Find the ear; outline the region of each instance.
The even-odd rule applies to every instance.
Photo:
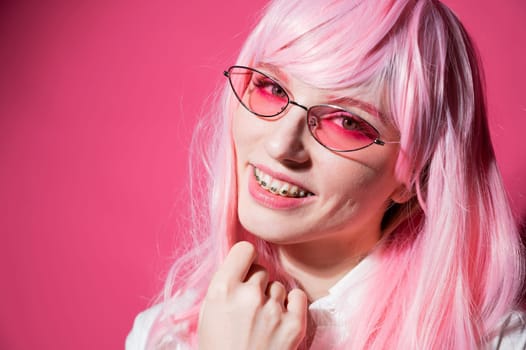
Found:
[[[405,184],[400,184],[393,192],[390,198],[393,202],[400,204],[402,204],[408,201],[414,196],[414,192],[408,189]]]

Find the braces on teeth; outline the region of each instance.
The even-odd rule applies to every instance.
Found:
[[[312,193],[285,182],[273,179],[270,175],[264,173],[258,168],[254,167],[254,173],[256,181],[260,184],[261,187],[274,194],[278,194],[285,197],[292,197],[301,198],[313,195]]]

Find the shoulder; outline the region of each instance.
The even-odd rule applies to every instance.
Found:
[[[142,350],[146,348],[146,344],[148,336],[154,322],[158,316],[162,309],[162,304],[157,304],[150,308],[139,313],[136,317],[134,321],[132,329],[126,338],[125,347],[126,350]]]
[[[125,347],[126,350],[142,350],[146,349],[149,334],[154,324],[158,318],[165,319],[171,315],[179,315],[194,304],[197,294],[193,291],[187,291],[176,295],[171,300],[155,305],[150,308],[143,311],[136,316],[132,329],[126,338]],[[188,324],[184,322],[176,325],[170,324],[170,332],[169,336],[158,340],[162,343],[168,342],[177,343],[174,349],[186,349],[188,344],[182,340],[184,334],[188,334]]]
[[[486,348],[488,350],[505,350],[526,349],[526,314],[521,311],[514,311],[505,317],[498,329],[495,336],[491,339]]]

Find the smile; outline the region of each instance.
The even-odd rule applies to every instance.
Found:
[[[279,180],[275,179],[258,168],[254,167],[254,175],[257,182],[260,186],[271,193],[285,197],[302,198],[315,195],[313,193],[306,190],[302,188],[284,181]]]

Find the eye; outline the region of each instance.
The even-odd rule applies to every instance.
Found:
[[[343,128],[347,130],[354,131],[359,131],[363,132],[369,130],[370,126],[361,118],[348,113],[343,112],[339,112],[329,118],[334,122],[338,124]]]
[[[349,130],[357,130],[361,129],[360,127],[360,123],[358,122],[354,119],[350,117],[346,116],[342,116],[341,119],[341,124],[344,129]]]
[[[259,92],[262,93],[268,94],[281,99],[287,99],[287,95],[284,89],[277,83],[271,79],[262,75],[255,74],[252,80],[252,84],[256,87]]]
[[[275,83],[273,83],[272,86],[272,94],[277,96],[285,98],[286,97],[286,93],[285,92],[281,86]]]
[[[311,133],[317,141],[327,148],[337,151],[348,151],[357,150],[372,144],[375,140],[379,138],[379,133],[371,124],[361,117],[353,113],[335,106],[327,105],[318,105],[312,107],[309,111],[309,121],[308,125]]]
[[[350,133],[349,136],[354,135],[360,134],[370,139],[374,139],[377,138],[377,132],[370,124],[360,117],[345,111],[331,111],[333,112],[323,115],[323,122],[327,128],[329,123],[333,127],[329,128],[336,132],[336,128],[340,129],[344,133]]]

